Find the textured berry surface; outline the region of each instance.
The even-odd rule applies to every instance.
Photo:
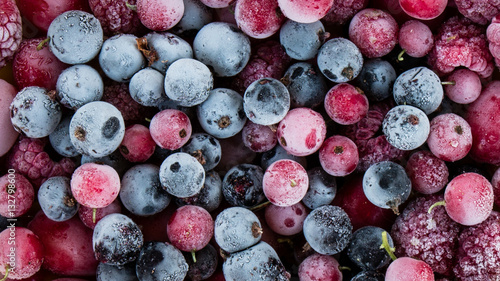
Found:
[[[356,123],[366,116],[369,106],[368,99],[361,90],[347,83],[340,83],[331,88],[326,95],[324,100],[325,106],[325,110],[332,120],[342,125],[350,125]]]
[[[432,209],[430,213],[428,211],[431,206],[444,198],[442,195],[431,195],[418,197],[411,201],[397,218],[392,226],[391,232],[391,236],[394,240],[397,256],[405,256],[420,259],[430,265],[434,272],[448,276],[452,275],[452,271],[455,260],[455,254],[458,244],[458,236],[462,228],[449,217],[444,208],[438,206]]]
[[[335,135],[326,139],[319,151],[319,158],[321,166],[328,174],[339,177],[345,176],[353,172],[356,168],[359,162],[359,156],[357,147],[355,143],[347,137],[339,135]]]
[[[455,0],[454,2],[460,13],[474,22],[482,25],[486,24],[494,18],[500,11],[500,5],[496,1],[492,1],[488,0],[487,1],[469,0]]]
[[[330,9],[330,11],[324,16],[322,20],[330,24],[344,24],[350,20],[356,13],[365,8],[368,4],[368,0],[349,0],[351,1],[334,0],[332,7],[336,7],[334,9]]]
[[[11,0],[1,0],[0,5],[2,8],[2,12],[0,15],[0,29],[2,33],[2,37],[0,40],[0,68],[4,66],[9,61],[10,61],[20,46],[22,35],[21,15],[15,1]]]
[[[322,280],[341,281],[343,276],[341,271],[338,266],[340,266],[338,262],[334,257],[325,255],[317,254],[313,254],[305,259],[299,266],[299,273],[298,273],[300,280],[309,281],[318,280]]]
[[[242,0],[236,1],[235,12],[234,10],[237,26],[250,37],[260,39],[270,37],[279,30],[285,19],[284,15],[279,12],[278,1],[276,0]]]
[[[298,163],[292,160],[286,159],[282,160],[279,160],[270,165],[265,171],[262,182],[264,193],[270,202],[278,206],[290,206],[301,201],[307,191],[309,183],[309,179],[306,170]]]
[[[188,252],[200,250],[205,247],[213,236],[214,230],[214,222],[208,211],[201,207],[192,205],[187,205],[177,209],[171,216],[167,225],[167,234],[169,239],[174,246],[182,251],[186,251]]]
[[[470,126],[465,119],[454,113],[448,113],[439,115],[432,119],[430,123],[430,132],[427,140],[427,144],[432,153],[442,160],[453,162],[461,159],[465,157],[471,149],[473,141]]]
[[[398,42],[401,48],[404,49],[407,54],[413,57],[424,57],[430,51],[433,46],[434,41],[432,32],[428,26],[422,22],[417,20],[411,20],[404,23],[400,28],[398,38]]]
[[[103,164],[89,163],[85,163],[76,169],[71,178],[71,190],[77,202],[91,208],[100,208],[105,207],[112,203],[118,196],[120,188],[120,178],[117,172],[112,167]]]
[[[92,12],[100,22],[102,26],[105,35],[111,36],[117,33],[134,33],[143,28],[138,16],[133,10],[129,8],[126,4],[135,5],[137,1],[133,0],[126,2],[111,0],[89,0],[88,3]]]
[[[2,246],[0,247],[0,251],[2,254],[0,274],[7,276],[6,273],[8,270],[8,277],[16,280],[30,277],[39,271],[43,263],[44,249],[42,243],[35,233],[24,227],[7,228],[0,233],[0,241],[2,241]],[[15,237],[15,243],[8,243],[13,239],[10,237]]]
[[[424,194],[433,194],[443,189],[448,182],[449,172],[445,162],[438,158],[428,151],[422,150],[414,153],[410,156],[406,165],[405,169],[412,183],[412,189]]]
[[[385,277],[385,281],[395,281],[400,280],[400,277],[404,275],[406,280],[417,281],[434,281],[434,275],[432,269],[428,264],[423,261],[407,257],[401,257],[392,262],[387,269]]]

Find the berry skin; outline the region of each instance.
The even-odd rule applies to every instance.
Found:
[[[284,207],[277,206],[273,204],[268,205],[265,210],[265,219],[268,226],[275,232],[281,235],[289,236],[297,234],[301,232],[303,227],[303,222],[307,216],[307,212],[306,207],[301,203],[299,202],[295,204],[290,206]]]
[[[497,168],[492,177],[491,182],[493,188],[494,196],[494,201],[496,205],[496,206],[500,206],[500,169]]]
[[[393,17],[387,12],[377,9],[367,8],[357,13],[352,19],[349,25],[349,39],[360,49],[361,53],[369,58],[381,57],[388,54],[395,46],[397,44],[399,28],[397,23]]]
[[[81,221],[87,228],[94,229],[97,223],[104,217],[110,214],[115,213],[121,213],[122,207],[119,199],[117,199],[109,205],[103,208],[91,208],[81,205],[78,211],[78,215]]]
[[[448,182],[449,172],[445,162],[437,157],[429,151],[423,150],[422,151],[418,151],[412,154],[408,160],[405,169],[412,183],[412,189],[424,194],[433,194],[443,189]]]
[[[361,90],[347,83],[340,83],[331,88],[326,95],[324,102],[326,111],[332,120],[342,125],[350,125],[356,123],[366,116],[369,106],[368,99]]]
[[[146,114],[146,108],[141,105],[134,100],[133,99],[130,94],[128,84],[126,83],[112,82],[105,85],[104,90],[103,96],[101,100],[109,103],[115,106],[121,113],[123,117],[124,121],[128,123],[136,121],[143,121]]]
[[[92,208],[102,208],[107,206],[115,200],[119,194],[120,188],[120,178],[115,169],[107,165],[92,163],[85,163],[76,169],[71,178],[71,190],[76,201],[85,206]]]
[[[452,162],[462,159],[468,154],[472,146],[472,138],[471,129],[467,121],[458,115],[453,113],[448,113],[435,116],[430,123],[430,132],[427,140],[427,144],[432,153],[442,160]]]
[[[319,113],[308,108],[303,107],[290,110],[287,114],[279,123],[277,128],[276,135],[280,145],[290,154],[297,156],[305,156],[310,155],[319,150],[326,136],[326,125],[324,119]]]
[[[168,222],[167,227],[167,235],[172,244],[181,251],[191,252],[203,249],[210,241],[214,232],[214,222],[209,212],[202,207],[191,205],[187,205],[179,208],[173,213]]]
[[[398,41],[401,48],[405,50],[405,53],[413,57],[419,58],[424,56],[428,54],[432,48],[434,41],[432,32],[428,26],[420,21],[416,20],[409,20],[403,24],[400,28],[398,37]]]
[[[236,2],[234,14],[238,27],[250,37],[261,39],[270,37],[278,31],[285,20],[285,16],[279,11],[278,2],[277,0],[240,0]]]
[[[414,18],[424,20],[428,20],[433,19],[437,17],[442,14],[447,6],[448,0],[399,0],[399,3],[404,12]]]
[[[150,158],[153,154],[155,150],[156,143],[151,136],[148,128],[143,125],[139,124],[135,124],[130,126],[125,129],[124,137],[120,145],[119,150],[122,155],[130,162],[144,162]]]
[[[474,22],[483,25],[487,24],[490,21],[500,12],[500,5],[495,1],[488,0],[484,1],[472,0],[455,0],[454,2],[460,13]]]
[[[317,59],[318,67],[323,75],[331,81],[338,83],[347,82],[352,80],[358,76],[362,69],[363,63],[363,56],[359,48],[354,43],[347,39],[339,37],[341,38],[334,38],[327,41],[323,44],[318,52]]]
[[[480,77],[485,78],[490,76],[494,70],[493,58],[489,51],[485,32],[485,28],[475,24],[463,17],[456,16],[447,20],[441,25],[435,38],[435,42],[434,47],[428,55],[428,63],[437,71],[444,74],[451,73],[457,67],[463,66],[477,73]]]
[[[469,104],[475,101],[480,95],[482,90],[482,86],[480,78],[478,74],[468,69],[461,68],[454,71],[444,80],[454,83],[451,85],[448,84],[444,86],[444,91],[446,96],[451,100],[456,103],[463,104]],[[490,42],[490,48],[492,45],[491,40]]]
[[[265,152],[271,150],[277,143],[276,133],[268,126],[256,124],[248,120],[242,130],[242,140],[245,146],[251,150],[255,152]]]
[[[332,7],[336,7],[330,10],[325,16],[322,20],[327,24],[338,24],[342,25],[349,21],[356,13],[365,8],[368,4],[369,0],[358,0],[348,1],[338,0],[334,0]]]
[[[299,266],[298,273],[300,280],[305,281],[323,280],[340,281],[342,280],[342,272],[339,268],[340,266],[338,262],[334,257],[326,255],[316,253],[304,259]]]
[[[39,50],[36,47],[42,42],[43,38],[33,38],[24,40],[20,44],[19,49],[15,54],[13,62],[14,78],[19,89],[29,86],[38,86],[50,90],[56,89],[56,83],[60,73],[68,66],[59,60],[46,46]]]
[[[445,207],[448,214],[454,221],[466,226],[476,225],[486,220],[492,211],[494,202],[494,198],[492,185],[485,177],[477,173],[469,172],[457,176],[450,181],[446,187],[444,200],[446,201]]]
[[[2,7],[2,12],[0,15],[0,29],[2,33],[2,37],[0,40],[0,68],[6,65],[7,61],[10,61],[20,46],[22,39],[22,34],[21,15],[19,10],[14,0],[2,0],[0,3],[0,7]]]
[[[491,20],[491,21],[486,30],[486,35],[489,42],[489,46],[488,47],[491,53],[495,60],[497,67],[500,63],[500,35],[499,31],[500,25],[500,17],[496,16]]]
[[[7,218],[15,218],[21,216],[27,212],[31,207],[35,197],[35,191],[31,183],[22,174],[8,173],[0,177],[0,215]],[[12,199],[15,199],[15,209],[12,209]]]
[[[47,139],[40,139],[21,137],[9,153],[8,166],[24,176],[36,187],[40,186],[47,178],[55,176],[63,176],[70,177],[75,168],[75,163],[69,158],[64,158],[57,162],[51,159],[45,148],[48,142]]]
[[[422,260],[431,266],[434,272],[447,276],[452,275],[452,271],[455,258],[455,254],[458,244],[458,236],[461,230],[460,225],[451,219],[443,207],[434,207],[430,213],[428,211],[433,204],[443,199],[443,195],[429,195],[418,197],[412,200],[394,222],[390,233],[395,245],[396,251],[396,256],[401,257],[405,256]]]
[[[286,53],[284,49],[279,42],[272,40],[267,40],[255,46],[255,50],[251,56],[249,61],[242,71],[235,76],[232,83],[235,90],[243,94],[245,90],[253,81],[267,77],[277,79],[281,78],[291,60],[291,59]]]
[[[279,7],[284,15],[288,18],[294,21],[302,23],[309,23],[317,21],[324,17],[329,11],[333,4],[334,0],[322,0],[311,2],[312,1],[302,0],[297,1],[291,0],[278,0]]]
[[[137,8],[137,13],[140,20],[143,25],[149,29],[156,31],[165,31],[171,28],[180,21],[184,12],[184,4],[183,0],[162,1],[154,0],[138,0],[136,4]]]
[[[180,148],[189,141],[192,131],[191,123],[188,116],[182,111],[174,109],[166,109],[156,113],[150,123],[149,129],[152,137],[156,144],[162,148],[171,150],[175,150]]]
[[[340,135],[337,135],[327,138],[321,147],[319,153],[319,158],[322,168],[329,174],[338,177],[343,177],[353,172],[356,168],[359,162],[359,156],[357,147],[355,143],[347,137]]]
[[[281,207],[290,206],[295,204],[302,200],[308,190],[309,180],[306,170],[297,162],[287,159],[283,159],[275,162],[268,167],[265,172],[262,181],[263,190],[265,195],[271,203]]]
[[[457,255],[457,261],[454,268],[455,276],[461,280],[471,281],[488,280],[497,280],[500,276],[500,269],[498,266],[500,259],[499,244],[500,246],[500,214],[497,212],[493,212],[482,224],[467,228],[459,235],[459,249],[456,251]]]
[[[404,281],[434,281],[434,275],[431,267],[426,263],[420,260],[415,259],[407,257],[400,257],[391,263],[387,269],[385,277],[385,281],[397,281],[401,280],[401,276],[404,276]]]
[[[500,164],[500,142],[496,141],[500,137],[498,129],[496,130],[500,124],[500,118],[498,118],[500,105],[500,82],[496,81],[493,81],[486,86],[477,100],[468,107],[466,119],[471,128],[473,142],[471,150],[469,154],[473,159],[479,162],[488,163],[496,165]]]
[[[15,143],[19,135],[12,125],[9,108],[14,98],[18,92],[16,88],[8,82],[0,78],[0,128],[2,130],[2,134],[0,136],[0,156],[5,156]]]

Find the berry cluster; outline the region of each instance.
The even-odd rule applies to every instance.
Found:
[[[0,0],[0,231],[0,279],[40,281],[207,280],[304,280],[371,280],[402,281],[458,280],[473,281],[500,280],[500,21],[500,4],[495,0],[144,0]]]

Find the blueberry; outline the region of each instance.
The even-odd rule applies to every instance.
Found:
[[[280,44],[284,47],[286,52],[291,58],[305,61],[314,58],[317,54],[319,49],[323,43],[325,33],[325,29],[321,21],[317,21],[310,23],[300,23],[292,20],[288,20],[280,27]]]
[[[430,132],[430,123],[426,114],[421,110],[416,107],[408,105],[400,105],[394,107],[388,111],[382,123],[382,130],[388,142],[395,147],[402,150],[412,150],[418,148],[426,142]]]
[[[311,108],[316,107],[324,101],[328,88],[324,77],[318,69],[310,63],[304,62],[299,62],[290,66],[286,71],[282,80],[289,92],[291,101],[291,106],[295,108],[298,107],[309,107]]]
[[[137,46],[137,37],[131,34],[118,34],[105,40],[102,46],[102,49],[99,55],[99,63],[106,76],[115,81],[120,82],[128,82],[134,74],[144,67],[145,67],[146,61],[143,55]]]
[[[179,59],[184,58],[193,58],[193,52],[192,48],[190,44],[180,37],[174,34],[167,32],[153,32],[146,34],[145,38],[150,49],[154,50],[155,54],[155,59],[152,60],[150,66],[151,67],[159,71],[163,74],[165,74],[168,67],[174,62]]]
[[[182,281],[186,277],[189,267],[181,251],[170,244],[165,242],[149,241],[143,248],[140,253],[136,263],[136,273],[139,280],[144,281],[168,280],[177,281]]]
[[[245,113],[248,119],[257,124],[264,125],[272,125],[277,123],[283,119],[289,111],[290,105],[290,95],[288,90],[285,85],[277,79],[271,78],[261,78],[251,83],[244,92],[243,103]]]
[[[103,96],[104,86],[103,81],[99,73],[93,68],[87,65],[82,64],[72,66],[64,70],[58,77],[56,87],[58,98],[63,105],[69,108],[76,109],[89,102],[100,100]]]
[[[181,148],[181,151],[190,154],[199,160],[205,170],[208,171],[214,169],[218,165],[222,155],[222,149],[219,140],[212,136],[208,134],[204,133],[196,133],[191,136],[189,141]]]
[[[396,72],[393,66],[389,62],[378,58],[366,60],[361,71],[354,81],[354,84],[363,91],[370,101],[381,101],[391,96],[394,83],[396,79]]]
[[[148,67],[140,70],[132,76],[129,85],[129,91],[132,98],[138,103],[144,106],[148,106],[150,107],[157,106],[163,102],[167,99],[164,88],[164,81],[165,77],[162,73],[152,68]]]
[[[45,215],[53,221],[65,221],[70,219],[78,212],[79,204],[71,194],[70,179],[66,177],[59,176],[57,177],[52,177],[46,180],[40,187],[38,191],[38,201]]]
[[[164,189],[170,194],[177,197],[184,198],[192,196],[198,193],[201,189],[205,180],[205,171],[197,159],[189,154],[182,152],[178,152],[168,156],[161,165],[159,174],[161,183]]]
[[[347,39],[339,37],[340,38],[334,38],[329,40],[323,44],[318,53],[317,58],[318,67],[325,77],[331,81],[337,83],[347,82],[352,80],[358,76],[362,69],[363,65],[363,57],[359,49],[354,43]]]

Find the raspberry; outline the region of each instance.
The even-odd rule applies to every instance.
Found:
[[[474,22],[480,24],[484,25],[488,23],[492,18],[500,12],[500,3],[496,0],[454,0],[455,3],[460,13]]]
[[[496,65],[499,66],[500,64],[500,14],[492,18],[491,22],[488,26],[486,31],[486,35],[489,43],[489,49],[495,60]]]
[[[245,67],[235,78],[233,83],[234,89],[242,93],[243,93],[248,86],[253,82],[261,78],[271,78],[280,79],[286,70],[291,60],[291,59],[286,53],[283,47],[277,41],[267,41],[255,47],[256,48],[256,52]]]
[[[485,28],[474,23],[470,20],[461,16],[456,16],[447,20],[440,28],[435,38],[435,44],[428,56],[428,62],[434,69],[442,74],[446,74],[452,72],[457,67],[464,66],[477,73],[483,78],[490,77],[494,69],[493,58],[489,51]]]
[[[389,144],[384,135],[380,135],[380,130],[385,114],[389,111],[392,106],[392,102],[381,102],[371,105],[369,110],[366,116],[356,123],[342,128],[342,134],[348,137],[355,142],[358,147],[359,155],[359,163],[355,170],[362,171],[366,171],[371,165],[381,161],[391,160],[395,161],[399,160],[408,155],[407,151],[400,150]]]
[[[92,11],[95,16],[101,23],[103,30],[106,35],[111,36],[120,33],[130,33],[134,34],[144,28],[143,27],[136,12],[127,6],[127,2],[130,5],[136,5],[136,0],[123,1],[111,0],[89,0],[89,4]]]
[[[127,83],[111,82],[104,87],[104,92],[102,100],[109,103],[113,105],[121,112],[125,122],[128,123],[136,121],[143,121],[145,117],[149,117],[149,115],[146,115],[148,108],[141,105],[134,100],[133,99],[130,94],[128,85]]]
[[[1,9],[0,16],[0,34],[3,34],[0,38],[0,68],[4,66],[7,61],[11,60],[14,54],[19,47],[22,39],[22,30],[21,17],[19,9],[18,9],[14,0],[0,0],[0,5]]]
[[[15,146],[11,149],[8,161],[8,166],[24,176],[36,187],[38,187],[48,178],[56,176],[62,176],[71,177],[72,174],[75,168],[75,163],[69,158],[63,158],[57,162],[51,159],[45,148],[48,142],[47,138],[38,139],[34,138],[29,138],[21,136]]]
[[[453,260],[458,244],[458,237],[460,229],[460,225],[452,220],[447,214],[445,208],[438,206],[432,209],[430,215],[428,212],[429,208],[436,202],[443,200],[443,195],[432,195],[424,197],[419,197],[409,203],[402,213],[395,221],[392,227],[391,234],[395,244],[396,252],[397,256],[407,256],[422,260],[431,266],[434,272],[447,276],[452,275]]]
[[[338,25],[342,25],[346,23],[358,12],[363,9],[367,7],[368,0],[347,0],[349,1],[341,0],[334,0],[332,8],[326,15],[322,20],[327,24]]]
[[[457,253],[457,261],[453,270],[458,280],[467,281],[492,280],[499,280],[500,278],[500,248],[500,213],[494,211],[487,220],[478,225],[467,228],[461,233],[458,239],[459,245]]]

